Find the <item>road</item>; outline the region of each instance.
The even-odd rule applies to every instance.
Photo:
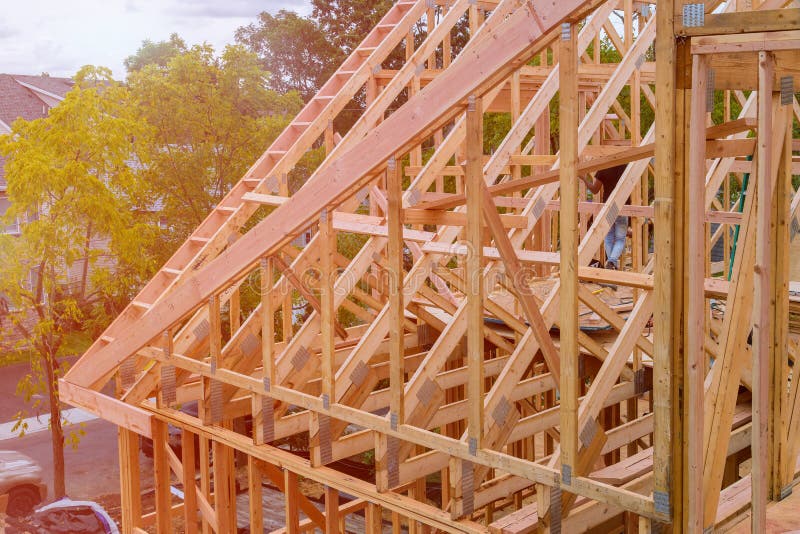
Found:
[[[103,420],[94,420],[82,424],[85,434],[81,438],[77,448],[65,446],[66,482],[68,496],[74,499],[94,499],[102,495],[119,492],[119,470],[117,452],[117,431],[114,425]],[[17,438],[0,441],[0,448],[20,451],[36,460],[44,469],[49,490],[49,498],[52,498],[53,476],[53,468],[50,432],[46,430]],[[141,460],[145,471],[152,469],[150,460],[142,455]],[[81,427],[71,426],[66,431],[77,431]]]
[[[84,432],[75,450],[69,444],[65,448],[66,480],[68,496],[74,499],[94,499],[102,495],[119,493],[119,468],[117,452],[117,427],[105,420],[93,419],[65,427],[65,434]],[[0,449],[17,450],[33,458],[43,467],[49,490],[49,499],[53,497],[53,467],[50,431],[46,427],[46,418],[41,424],[32,418],[30,427],[38,430],[22,437],[2,438],[8,436],[10,432],[0,432]],[[0,372],[0,428],[9,426],[3,424],[14,420],[18,411],[26,406],[24,400],[14,394],[17,382],[30,370],[26,363],[2,368]],[[152,473],[152,461],[140,454],[143,487],[152,487],[152,480],[145,473]],[[48,413],[47,403],[39,409],[42,416]],[[36,412],[27,415],[36,416]]]

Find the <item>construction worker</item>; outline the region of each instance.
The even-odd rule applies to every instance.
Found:
[[[606,235],[604,243],[606,258],[605,268],[615,270],[620,268],[620,258],[625,248],[628,229],[628,216],[618,216]],[[593,179],[589,176],[580,176],[594,195],[598,195],[602,187],[604,200],[607,200],[611,193],[617,185],[627,165],[620,165],[598,171]]]

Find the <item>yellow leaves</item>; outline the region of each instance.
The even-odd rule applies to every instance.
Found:
[[[102,257],[106,256],[123,268],[117,248],[124,251],[125,260],[136,263],[146,262],[147,256],[142,253],[153,239],[153,233],[132,231],[138,211],[151,203],[141,166],[135,163],[143,159],[137,154],[138,142],[149,137],[149,126],[131,107],[129,89],[111,80],[108,69],[87,67],[78,74],[76,87],[45,118],[30,122],[16,121],[11,134],[0,141],[0,150],[7,159],[5,169],[11,207],[7,218],[23,216],[28,219],[6,250],[13,250],[0,265],[0,291],[16,307],[30,306],[38,299],[33,284],[20,284],[32,270],[49,298],[44,308],[46,317],[40,321],[32,336],[51,335],[58,324],[77,322],[85,315],[83,299],[88,295],[118,290],[113,279],[107,279],[108,285],[88,287],[87,275],[81,275],[81,262],[89,262],[88,276],[100,267]],[[141,279],[129,280],[133,284],[140,284],[150,273],[136,267],[135,271],[141,273]],[[77,297],[70,296],[77,280]]]
[[[112,71],[108,68],[100,66],[86,65],[80,69],[74,78],[77,88],[93,88],[102,85],[115,83],[112,76]]]

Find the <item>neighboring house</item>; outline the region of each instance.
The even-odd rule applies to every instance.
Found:
[[[33,120],[47,116],[49,109],[55,106],[65,98],[67,92],[73,87],[74,83],[71,79],[46,76],[37,76],[0,74],[0,133],[6,133],[10,131],[11,124],[17,119]]]

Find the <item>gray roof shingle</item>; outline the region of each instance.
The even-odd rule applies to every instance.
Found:
[[[16,75],[10,75],[17,81],[28,84],[37,88],[59,96],[59,97],[64,98],[66,94],[74,85],[74,81],[69,78],[65,78],[46,76]]]

